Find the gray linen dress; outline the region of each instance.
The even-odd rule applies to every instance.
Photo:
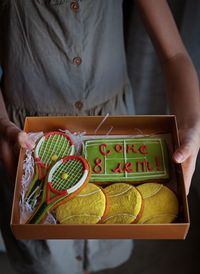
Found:
[[[0,62],[3,70],[2,85],[3,94],[10,119],[22,128],[26,116],[59,115],[104,115],[108,113],[115,115],[134,114],[132,92],[127,74],[123,36],[122,0],[82,0],[73,2],[66,0],[3,0],[1,4],[0,49]],[[13,187],[7,179],[5,172],[1,171],[1,182],[0,186],[2,195],[0,202],[5,210],[0,212],[0,221],[2,233],[11,262],[19,273],[82,273],[83,266],[89,271],[95,271],[106,268],[114,267],[124,262],[129,258],[133,246],[131,240],[76,240],[16,241],[11,232],[9,224]]]

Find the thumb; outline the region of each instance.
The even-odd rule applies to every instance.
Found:
[[[174,162],[178,163],[182,163],[191,156],[192,151],[192,147],[188,144],[182,144],[174,153],[172,157],[174,161]]]
[[[23,148],[28,149],[33,149],[35,145],[35,143],[31,137],[25,132],[24,131],[20,131],[18,134],[17,140],[19,145]]]
[[[186,161],[195,151],[195,150],[199,150],[199,133],[193,128],[182,131],[180,131],[180,140],[181,144],[179,148],[175,151],[172,157],[175,163],[182,163]]]

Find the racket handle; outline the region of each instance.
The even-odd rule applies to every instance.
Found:
[[[29,204],[33,206],[35,204],[35,200],[36,202],[38,195],[39,197],[40,192],[43,187],[44,183],[44,179],[43,178],[40,182],[40,184],[36,187],[37,189],[36,188],[34,192],[33,190],[31,197],[29,198],[31,198],[28,202]]]
[[[39,207],[31,218],[28,223],[31,224],[36,224],[40,222],[41,220],[45,215],[47,210],[48,210],[48,206],[47,202],[43,202]]]
[[[34,194],[34,199],[35,197],[35,193],[38,193],[38,190],[40,190],[42,182],[42,180],[38,179],[37,179],[33,185],[31,185],[25,197],[25,202],[27,202],[29,204],[34,204],[30,201],[33,199],[31,199]]]

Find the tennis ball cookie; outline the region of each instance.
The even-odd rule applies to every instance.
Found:
[[[143,197],[144,205],[144,209],[141,217],[138,223],[145,224],[152,224],[169,223],[173,222],[178,215],[179,206],[178,204],[178,200],[176,196],[173,191],[172,191],[167,187],[161,184],[155,183],[146,183],[141,185],[137,186],[138,191],[139,190]]]
[[[113,183],[105,188],[105,191],[108,196],[109,202],[109,209],[105,219],[102,223],[109,224],[125,224],[136,223],[139,218],[141,215],[143,208],[143,204],[142,197],[139,191],[133,186],[126,183]]]
[[[85,186],[78,195],[77,195],[72,199],[61,205],[57,207],[55,211],[57,220],[62,224],[93,224],[100,223],[105,216],[107,212],[108,208],[108,200],[104,190],[100,187],[92,183]]]

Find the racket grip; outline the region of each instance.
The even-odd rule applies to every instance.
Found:
[[[38,195],[39,197],[40,192],[43,187],[44,183],[44,179],[43,178],[40,182],[40,183],[36,188],[38,189],[34,189],[36,190],[31,193],[33,193],[30,200],[29,199],[28,203],[33,206],[35,204],[35,200],[36,202]]]
[[[48,208],[48,206],[47,202],[43,202],[39,207],[31,218],[28,223],[31,224],[36,224],[40,222],[41,220],[45,215]]]
[[[27,193],[25,198],[25,202],[29,203],[27,204],[32,204],[31,199],[32,196],[34,195],[35,198],[35,192],[38,193],[37,187],[38,188],[40,189],[42,187],[40,187],[42,183],[43,182],[39,179],[36,181],[35,182],[33,186],[30,186],[30,187]]]

